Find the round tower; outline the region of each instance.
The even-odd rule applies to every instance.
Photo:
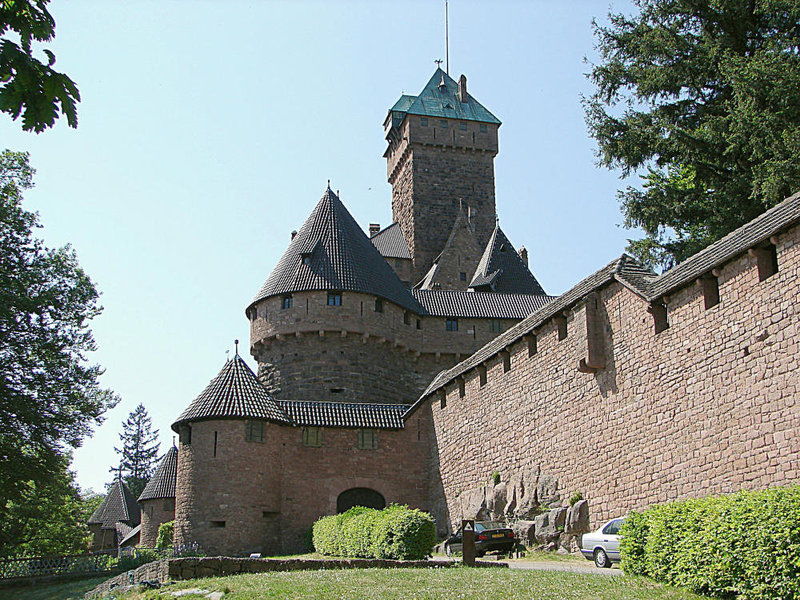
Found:
[[[177,448],[173,445],[162,459],[153,475],[137,500],[141,508],[141,522],[139,546],[146,548],[155,548],[158,535],[158,530],[161,524],[175,519],[175,492],[177,472],[178,456]]]
[[[281,547],[280,516],[281,482],[281,426],[289,424],[288,419],[237,352],[236,356],[225,364],[220,372],[171,426],[179,435],[176,488],[175,543],[177,547],[196,544],[204,551],[214,554],[238,555],[244,552],[278,553]]]

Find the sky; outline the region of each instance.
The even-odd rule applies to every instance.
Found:
[[[76,82],[81,92],[78,129],[70,129],[63,118],[44,134],[23,133],[20,123],[0,114],[0,147],[30,152],[37,187],[26,194],[24,208],[38,212],[43,226],[37,233],[51,247],[70,244],[100,292],[104,312],[91,323],[99,349],[89,357],[106,369],[101,381],[122,399],[75,453],[72,466],[83,489],[102,490],[119,458],[113,453],[124,418],[140,403],[149,410],[164,453],[174,441],[170,424],[220,370],[236,339],[242,340],[241,352],[252,368],[244,310],[325,190],[327,179],[361,226],[391,224],[391,193],[385,174],[383,119],[401,93],[419,94],[444,55],[444,1],[243,2],[170,0],[126,2],[54,0],[49,7],[56,21],[55,64]],[[596,166],[595,143],[587,133],[580,98],[593,90],[585,75],[596,56],[591,19],[604,23],[609,11],[631,13],[630,2],[602,0],[474,2],[450,0],[450,76],[467,75],[469,92],[503,122],[495,168],[497,205],[501,225],[515,246],[528,248],[532,271],[549,294],[560,294],[619,255],[636,232],[623,229],[615,191],[628,184],[616,173]]]

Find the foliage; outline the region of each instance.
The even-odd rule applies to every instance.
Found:
[[[588,128],[598,144],[599,163],[606,167],[620,169],[623,176],[641,175],[642,188],[630,186],[619,193],[626,227],[641,227],[647,237],[630,243],[630,250],[652,266],[670,267],[750,220],[800,188],[800,4],[795,0],[637,0],[638,15],[610,14],[610,26],[593,25],[601,58],[588,75],[596,90],[584,103]]]
[[[149,549],[141,549],[135,548],[130,554],[120,557],[117,563],[117,568],[124,571],[135,569],[143,565],[160,559],[162,557],[155,550]]]
[[[7,544],[13,540],[12,530],[25,530],[12,520],[12,513],[34,495],[57,489],[65,490],[69,447],[77,447],[95,424],[102,422],[103,413],[118,402],[112,393],[99,387],[98,379],[102,372],[99,366],[87,365],[86,354],[96,348],[88,322],[100,312],[94,285],[79,266],[71,248],[49,249],[31,233],[38,225],[36,216],[21,207],[23,191],[32,187],[33,172],[27,154],[4,151],[0,154],[0,458],[0,540]]]
[[[174,519],[173,521],[165,522],[160,524],[158,529],[156,547],[158,549],[165,549],[173,547],[174,531]]]
[[[576,491],[570,496],[569,501],[569,506],[573,506],[578,502],[584,499],[582,494],[580,491]]]
[[[121,448],[115,448],[115,452],[120,454],[120,470],[125,483],[135,498],[138,498],[157,467],[159,446],[158,437],[158,430],[152,431],[152,420],[143,405],[139,404],[129,415],[122,425],[123,429],[120,434]]]
[[[22,114],[23,130],[39,132],[53,126],[60,113],[66,116],[69,127],[77,127],[77,103],[80,99],[80,94],[75,84],[68,76],[52,69],[56,59],[53,52],[47,49],[41,50],[46,57],[46,64],[34,57],[33,42],[52,42],[55,32],[55,22],[46,7],[50,0],[11,0],[0,3],[0,111],[8,113],[15,120]],[[9,39],[9,34],[18,34],[19,44]]]
[[[79,495],[73,473],[68,470],[69,457],[63,457],[56,471],[37,481],[27,481],[22,488],[22,496],[7,503],[4,509],[4,521],[0,530],[0,557],[20,556],[43,556],[61,554],[74,554],[84,552],[88,549],[89,533],[86,523],[88,519],[84,502]]]
[[[500,471],[494,471],[492,475],[492,481],[495,486],[499,484],[501,480],[501,476],[499,472]]]
[[[681,586],[706,595],[747,599],[758,599],[800,597],[800,485],[789,488],[777,488],[761,491],[745,491],[730,495],[688,500],[656,506],[641,513],[632,513],[623,526],[621,543],[622,567],[627,573],[647,576],[665,583]]]
[[[190,542],[192,543],[175,546],[173,556],[176,557],[204,557],[208,554],[195,542]]]
[[[405,560],[422,559],[430,554],[435,544],[435,525],[432,517],[427,513],[401,505],[392,505],[385,509],[379,510],[361,507],[354,507],[344,513],[320,518],[313,526],[313,541],[315,550],[322,554],[336,556],[383,558]]]

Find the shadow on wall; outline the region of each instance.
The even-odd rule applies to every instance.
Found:
[[[605,398],[610,394],[614,395],[618,393],[617,382],[617,375],[614,350],[614,335],[609,316],[606,307],[605,302],[598,302],[596,315],[600,321],[600,325],[604,334],[603,337],[605,359],[606,363],[604,368],[595,373],[595,380],[602,397]]]
[[[434,428],[430,402],[426,402],[418,411],[425,413],[419,415],[428,428],[428,437],[430,441],[428,445],[430,454],[428,459],[429,465],[429,509],[435,521],[437,538],[446,538],[451,532],[451,520],[442,480],[439,458],[440,454]]]

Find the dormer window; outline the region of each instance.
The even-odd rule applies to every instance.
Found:
[[[311,255],[312,254],[308,253],[306,254],[302,254],[301,257],[301,261],[303,265],[310,265],[311,263]]]

